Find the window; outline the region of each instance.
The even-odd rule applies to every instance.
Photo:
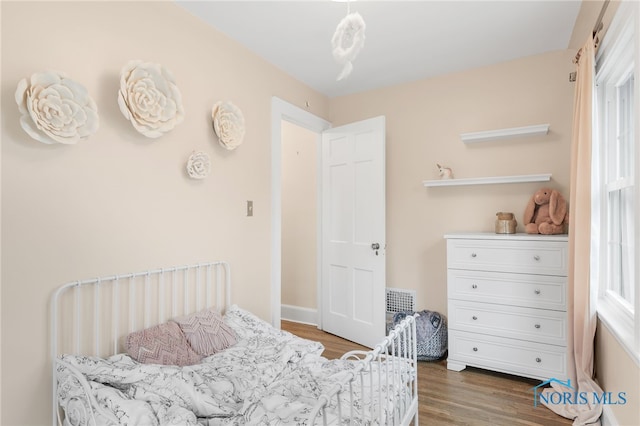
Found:
[[[604,181],[607,210],[607,269],[606,286],[612,297],[618,298],[622,308],[632,316],[634,312],[634,273],[633,269],[634,243],[634,214],[633,141],[633,91],[634,81],[632,72],[626,72],[620,82],[605,81],[602,85],[605,101],[604,114],[610,118],[610,123],[606,123],[607,135],[602,141],[605,150],[604,159],[605,176]]]
[[[597,127],[593,145],[593,200],[592,217],[594,233],[593,246],[592,275],[598,286],[598,315],[635,360],[640,365],[640,242],[640,184],[638,177],[640,170],[639,134],[640,114],[638,106],[640,99],[638,83],[640,34],[638,30],[639,8],[637,2],[622,2],[600,48],[596,60],[596,78],[595,123]]]

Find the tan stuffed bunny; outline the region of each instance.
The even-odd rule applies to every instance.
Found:
[[[561,234],[565,232],[565,224],[568,219],[568,213],[567,204],[563,196],[556,190],[548,188],[541,188],[534,194],[525,208],[524,219],[525,231],[529,234]]]

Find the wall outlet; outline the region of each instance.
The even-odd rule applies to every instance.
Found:
[[[248,200],[247,203],[247,210],[246,214],[248,218],[249,217],[253,216],[253,202],[252,200]]]

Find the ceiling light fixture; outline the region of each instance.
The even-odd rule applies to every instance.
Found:
[[[351,13],[349,0],[347,0],[347,15],[340,21],[332,38],[333,56],[338,64],[343,65],[343,68],[336,80],[341,80],[349,76],[353,69],[352,61],[356,58],[364,45],[366,25],[361,15],[357,12]]]

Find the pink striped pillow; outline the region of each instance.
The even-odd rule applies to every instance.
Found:
[[[126,338],[127,353],[133,358],[141,363],[184,366],[199,363],[202,357],[195,352],[190,346],[185,336],[178,325],[172,322],[168,322],[139,331],[130,333]]]
[[[207,309],[202,311],[182,317],[172,319],[179,325],[187,340],[195,352],[202,356],[209,356],[221,351],[235,344],[236,342],[236,337],[232,329],[224,322],[223,318],[218,312],[213,309]]]

